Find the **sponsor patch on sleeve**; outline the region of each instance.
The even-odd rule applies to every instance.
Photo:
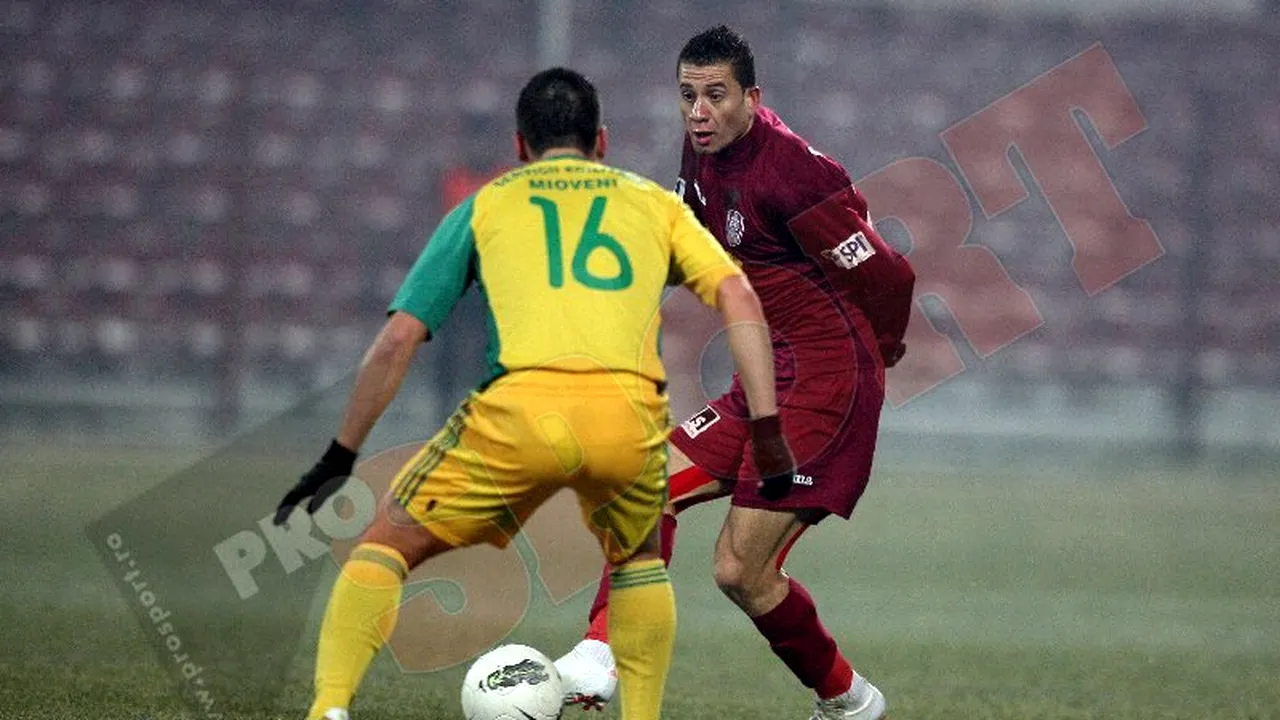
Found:
[[[822,253],[832,259],[836,264],[845,269],[852,269],[871,257],[875,254],[875,249],[866,239],[865,234],[860,231],[855,233],[831,250]]]

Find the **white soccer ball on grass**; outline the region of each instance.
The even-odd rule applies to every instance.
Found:
[[[498,647],[484,654],[473,663],[466,674],[461,693],[462,709],[467,720],[555,720],[561,716],[563,705],[563,690],[562,681],[552,660],[536,649],[524,645],[510,644]]]

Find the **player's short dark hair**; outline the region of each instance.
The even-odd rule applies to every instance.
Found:
[[[685,45],[678,56],[678,64],[687,64],[697,66],[705,66],[723,63],[728,63],[731,67],[734,78],[744,89],[756,86],[754,58],[750,45],[742,35],[728,26],[722,24],[706,30],[694,36]]]
[[[517,129],[532,152],[538,154],[552,147],[574,147],[588,154],[594,149],[597,132],[600,127],[601,115],[597,92],[592,83],[579,73],[563,67],[555,67],[538,73],[527,82],[519,96],[516,109]]]

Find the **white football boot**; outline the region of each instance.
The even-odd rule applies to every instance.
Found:
[[[323,713],[321,720],[350,720],[349,712],[345,709],[339,708],[332,708]]]
[[[602,710],[611,700],[617,689],[617,672],[612,652],[607,644],[593,639],[583,639],[570,652],[555,661],[555,666],[561,677],[564,691],[564,706],[577,705],[585,709]]]
[[[810,720],[881,720],[885,718],[886,702],[882,693],[874,686],[859,677],[850,690],[836,697],[826,700],[816,700],[816,708]]]

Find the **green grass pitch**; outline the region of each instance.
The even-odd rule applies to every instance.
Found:
[[[1280,484],[1274,474],[1126,470],[1108,473],[947,471],[914,472],[882,464],[852,523],[828,521],[804,538],[787,568],[810,588],[830,629],[854,664],[886,692],[893,720],[1128,718],[1280,719]],[[0,542],[0,719],[198,718],[182,702],[82,529],[108,507],[133,497],[194,459],[155,451],[7,446]],[[664,716],[682,720],[808,718],[810,699],[710,581],[710,548],[724,505],[698,507],[683,516],[673,575],[679,606],[680,631]],[[458,718],[457,689],[463,669],[403,676],[385,655],[377,660],[354,710],[357,720]],[[576,640],[592,593],[588,589],[556,608],[542,600],[510,639],[532,642],[554,656]],[[310,655],[303,651],[275,705],[235,712],[244,718],[301,718],[307,702]]]

